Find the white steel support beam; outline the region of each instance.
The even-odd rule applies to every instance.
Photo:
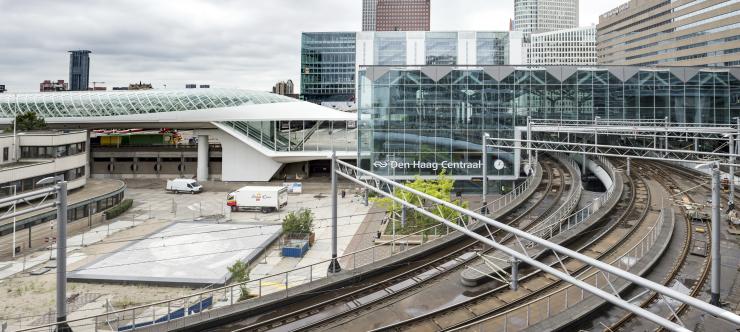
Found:
[[[646,288],[725,320],[740,325],[740,316],[717,307],[657,283],[635,275],[604,262],[597,260],[543,239],[522,230],[504,224],[480,214],[442,200],[405,186],[386,178],[341,161],[337,161],[336,174],[373,191],[419,213],[431,218],[486,244],[490,245],[508,255],[581,288],[617,306],[669,329],[677,331],[690,331],[684,327],[638,306],[616,297],[612,294],[578,279],[489,238],[476,233],[467,228],[466,224],[460,224],[452,222],[426,210],[423,204],[418,205],[399,198],[392,194],[393,190],[403,190],[430,204],[442,205],[467,217],[478,220],[518,237],[531,241],[562,255],[575,259],[609,274],[622,278],[640,287]],[[363,181],[357,178],[360,172],[363,176]]]

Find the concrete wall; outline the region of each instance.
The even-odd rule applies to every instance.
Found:
[[[221,130],[197,130],[198,134],[207,135],[216,139],[220,142],[222,147],[221,181],[269,181],[277,172],[281,168],[283,164],[275,161],[261,153],[235,137]]]

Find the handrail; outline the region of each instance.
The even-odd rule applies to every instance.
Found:
[[[615,182],[601,195],[581,209],[573,213],[566,217],[561,217],[551,222],[544,223],[544,225],[536,228],[529,232],[541,238],[546,239],[553,237],[553,236],[569,230],[585,221],[610,199],[615,187]],[[606,166],[606,170],[610,177],[614,182],[615,176],[615,167],[605,158],[598,158],[602,165]],[[597,200],[601,204],[594,204]],[[547,220],[554,219],[553,216]],[[557,234],[554,230],[557,229]],[[565,230],[563,228],[565,224]]]
[[[513,316],[519,311],[526,308],[526,319],[524,320],[525,328],[535,323],[540,322],[564,311],[572,305],[586,299],[585,292],[581,288],[581,297],[575,302],[571,303],[568,299],[569,290],[576,286],[572,284],[571,284],[525,303],[495,315],[466,325],[454,330],[459,330],[468,329],[475,326],[480,328],[482,324],[503,317],[503,324],[508,324],[509,320],[509,316]],[[662,209],[656,221],[639,241],[621,255],[611,261],[609,264],[624,269],[628,269],[637,264],[638,260],[643,258],[654,245],[665,224],[666,217]],[[603,287],[610,287],[608,283],[619,278],[611,279],[611,274],[598,271],[585,271],[578,276],[585,281],[590,278],[593,278],[593,284],[599,288],[599,274],[602,274],[601,280],[604,280]],[[546,301],[546,308],[545,315],[535,322],[531,321],[531,316],[529,313],[534,305],[541,313],[543,305],[541,301]],[[565,304],[561,312],[555,312],[552,309],[552,303],[563,303],[551,299],[555,297],[564,298]],[[623,258],[633,257],[637,259],[627,261]]]

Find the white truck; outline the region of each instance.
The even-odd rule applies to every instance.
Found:
[[[184,179],[180,178],[180,179],[167,180],[166,189],[167,191],[171,191],[176,193],[180,193],[182,192],[194,194],[202,191],[202,186],[196,180],[190,179]]]
[[[231,211],[235,212],[244,209],[257,209],[264,213],[277,211],[288,204],[288,188],[284,186],[246,186],[232,192],[227,195],[227,206],[231,206]]]

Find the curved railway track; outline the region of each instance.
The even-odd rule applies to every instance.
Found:
[[[409,330],[432,331],[458,328],[495,315],[510,308],[536,298],[562,284],[560,280],[554,280],[536,270],[520,268],[523,272],[519,282],[519,289],[515,292],[510,290],[508,285],[500,285],[467,300],[429,314],[416,317],[384,327],[377,330]],[[595,237],[588,239],[583,234],[578,238],[582,239],[567,246],[571,248],[598,259],[621,255],[620,249],[629,248],[642,229],[649,227],[648,223],[641,222],[649,211],[650,194],[641,177],[636,175],[626,186],[617,208],[622,213],[612,213],[603,218],[603,226],[595,231]],[[579,261],[567,259],[563,261],[571,274],[587,273],[588,268]],[[544,259],[552,266],[559,265],[554,256],[550,255]],[[616,247],[615,243],[623,244]]]
[[[711,237],[705,235],[711,233],[711,224],[704,224],[705,233],[699,233],[693,222],[682,213],[686,230],[683,239],[683,246],[676,262],[661,282],[666,287],[676,282],[680,282],[679,277],[684,280],[693,280],[693,284],[689,288],[689,295],[693,297],[697,296],[705,284],[710,271],[711,263],[709,254],[702,260],[701,269],[696,269],[695,262],[687,263],[690,258],[690,252],[694,238],[700,238],[704,240],[708,249],[710,245]],[[682,188],[666,169],[667,168],[674,174],[681,174],[683,179],[705,189],[710,189],[704,182],[696,180],[696,174],[682,169],[673,165],[651,161],[645,164],[652,166],[646,170],[649,174],[660,179],[659,183],[669,192],[675,195],[679,194],[690,204],[695,203],[691,196],[683,192],[689,188]],[[658,312],[665,317],[675,321],[675,316],[665,304],[661,303],[657,293],[651,292],[649,296],[640,302],[640,306],[654,312]],[[606,331],[626,331],[633,330],[636,316],[629,312],[620,317],[618,321],[605,328]],[[687,309],[687,305],[681,303],[677,308],[673,308],[679,317]],[[664,328],[658,328],[660,332]]]
[[[476,241],[465,239],[413,263],[392,267],[390,271],[382,276],[371,278],[360,287],[356,287],[340,294],[331,293],[312,301],[309,305],[301,302],[289,305],[279,310],[253,317],[248,317],[243,320],[212,329],[212,331],[252,331],[304,329],[321,325],[340,316],[363,309],[388,299],[412,292],[430,282],[456,270],[475,259],[479,245]],[[511,225],[518,225],[527,216],[533,214],[542,215],[555,207],[569,184],[567,179],[571,174],[564,172],[565,166],[558,166],[554,159],[542,157],[541,162],[544,174],[547,174],[538,186],[535,192],[540,194],[533,200],[527,200],[500,220]],[[485,232],[485,227],[478,229],[479,234]]]

